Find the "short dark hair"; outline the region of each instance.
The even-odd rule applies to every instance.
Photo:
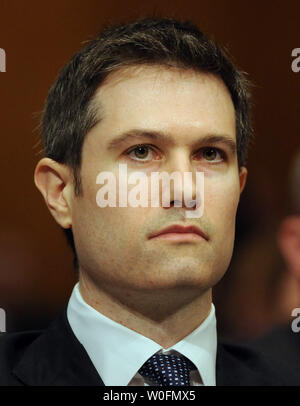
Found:
[[[110,73],[126,66],[147,65],[160,65],[185,69],[190,69],[200,72],[211,73],[221,78],[229,90],[235,109],[236,119],[237,151],[239,167],[245,164],[248,148],[253,132],[251,123],[249,83],[244,73],[236,68],[228,55],[217,43],[206,36],[191,22],[182,22],[167,18],[147,18],[124,24],[116,25],[105,30],[98,36],[86,44],[70,61],[61,71],[57,79],[51,88],[47,99],[42,120],[42,132],[45,156],[71,167],[74,175],[75,192],[78,196],[82,191],[80,176],[82,146],[87,132],[100,120],[99,113],[93,107],[93,97],[96,91]],[[68,239],[76,256],[72,230],[65,230]]]

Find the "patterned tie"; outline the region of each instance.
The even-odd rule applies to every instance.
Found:
[[[144,377],[149,378],[155,385],[162,386],[190,386],[190,371],[196,369],[195,365],[187,358],[182,355],[175,353],[168,354],[156,353],[145,362],[138,372]]]

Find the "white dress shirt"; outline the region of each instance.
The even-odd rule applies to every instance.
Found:
[[[150,384],[138,372],[142,365],[155,353],[161,351],[165,353],[176,351],[188,358],[196,365],[198,371],[192,371],[190,375],[191,381],[191,386],[200,385],[216,386],[215,371],[217,344],[215,309],[212,303],[211,310],[208,316],[199,327],[179,342],[167,349],[163,349],[158,343],[110,319],[99,312],[85,302],[82,297],[77,283],[74,288],[67,307],[67,317],[74,334],[85,349],[97,371],[106,386],[146,386]]]

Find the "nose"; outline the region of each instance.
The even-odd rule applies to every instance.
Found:
[[[203,179],[201,174],[200,178],[190,157],[187,153],[180,151],[171,158],[162,169],[160,173],[161,185],[161,204],[163,208],[168,209],[172,207],[183,207],[186,211],[186,217],[199,217],[199,213],[195,214],[194,212],[198,209],[200,204],[202,204],[202,196],[201,195],[204,191],[202,183],[198,181]]]

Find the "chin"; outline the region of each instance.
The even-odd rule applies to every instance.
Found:
[[[145,278],[139,283],[132,283],[131,288],[135,287],[134,289],[138,290],[142,290],[152,292],[156,290],[168,291],[175,290],[181,291],[190,289],[199,291],[200,290],[205,290],[212,287],[214,280],[211,274],[207,273],[199,272],[199,268],[198,271],[191,273],[187,273],[185,269],[180,272],[172,273],[169,272],[164,274],[164,277],[157,275],[154,277]]]

